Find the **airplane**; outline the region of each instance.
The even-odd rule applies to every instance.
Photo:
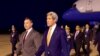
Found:
[[[62,17],[64,20],[69,21],[100,21],[100,5],[99,7],[100,3],[100,0],[78,0],[73,4],[72,8],[71,8],[65,12],[64,13]]]

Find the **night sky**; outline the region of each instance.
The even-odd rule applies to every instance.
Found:
[[[33,27],[37,30],[41,32],[43,32],[45,30],[46,26],[46,13],[50,11],[54,11],[57,12],[58,16],[59,14],[59,20],[58,25],[62,25],[63,23],[62,16],[65,11],[72,7],[72,4],[77,0],[0,0],[0,32],[8,32],[11,26],[12,25],[14,24],[17,28],[19,31],[23,31],[24,30],[23,25],[23,21],[25,17],[30,17],[33,21],[34,25]]]

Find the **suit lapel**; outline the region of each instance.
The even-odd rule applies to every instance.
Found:
[[[50,29],[48,29],[45,34],[45,35],[46,47],[47,45],[47,38],[48,30]]]
[[[31,36],[33,32],[33,28],[29,33],[26,39],[26,40],[30,39]]]
[[[26,43],[28,39],[29,40],[34,30],[32,29],[27,36],[25,40]],[[24,32],[23,36],[23,38],[25,34]]]

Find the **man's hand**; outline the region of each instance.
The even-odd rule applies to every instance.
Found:
[[[14,56],[18,56],[16,52],[16,51],[13,52],[15,53]]]
[[[18,56],[15,52],[14,56]]]
[[[18,48],[18,44],[16,44],[16,48]]]

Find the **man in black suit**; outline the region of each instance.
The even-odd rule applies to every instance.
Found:
[[[83,38],[82,37],[83,35],[80,29],[80,26],[78,24],[76,27],[76,30],[73,37],[73,41],[76,54],[76,56],[81,56],[80,53],[80,49],[82,44],[82,40]]]
[[[100,28],[99,28],[96,33],[96,36],[94,42],[95,47],[97,44],[97,49],[99,53],[99,56],[100,56]]]
[[[84,37],[83,35],[84,39],[83,37],[83,43],[82,47],[85,54],[85,56],[89,56],[90,52],[90,44],[92,40],[91,36],[92,30],[91,32],[89,24],[86,24],[85,27],[85,29],[83,33],[84,33]]]
[[[16,30],[15,26],[13,25],[12,24],[12,28],[11,31],[12,29],[11,34],[10,41],[12,45],[12,52],[11,56],[14,56],[14,52],[16,51],[16,45],[19,39],[19,35],[17,31]]]

